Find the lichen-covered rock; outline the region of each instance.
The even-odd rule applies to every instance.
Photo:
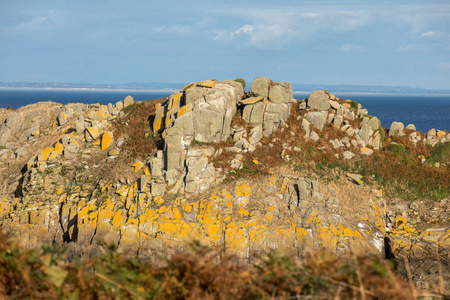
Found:
[[[125,108],[129,106],[134,104],[134,100],[132,96],[128,96],[124,99],[123,103],[123,107]]]
[[[98,127],[89,127],[85,129],[85,140],[87,141],[96,140],[100,135],[100,129],[99,131]]]
[[[381,147],[380,123],[359,105],[356,113],[354,104],[328,95],[329,111],[295,111],[295,118],[289,119],[292,97],[286,95],[275,101],[272,92],[284,85],[258,79],[263,84],[268,83],[266,96],[246,98],[241,85],[230,81],[205,81],[187,86],[156,107],[153,131],[162,144],[154,156],[147,157],[147,153],[130,158],[125,142],[132,138],[125,133],[113,142],[111,124],[124,106],[124,101],[106,105],[97,104],[75,106],[47,105],[1,114],[0,141],[3,134],[6,147],[0,150],[0,162],[7,174],[15,164],[23,167],[0,184],[2,195],[0,199],[0,226],[28,247],[38,246],[44,242],[68,243],[69,255],[85,257],[99,255],[99,241],[113,245],[128,255],[148,257],[179,247],[195,238],[205,245],[217,246],[241,257],[275,247],[285,247],[296,251],[303,247],[324,247],[340,253],[373,253],[383,257],[386,236],[394,252],[411,255],[406,249],[412,249],[424,259],[434,247],[446,255],[449,244],[450,231],[445,227],[420,231],[406,224],[401,218],[386,211],[387,204],[379,187],[374,186],[376,179],[370,172],[347,175],[351,182],[337,175],[332,181],[322,180],[323,167],[334,162],[355,164],[373,160],[362,155],[372,154]],[[437,206],[427,209],[431,222],[446,220],[450,204],[444,201]],[[441,143],[450,136],[446,131],[431,131],[426,142]],[[21,128],[10,121],[15,132],[4,123],[10,113],[22,113]],[[311,167],[322,172],[309,175],[309,169],[298,165],[298,156],[307,154]],[[58,127],[58,114],[71,110],[66,123]],[[408,137],[415,144],[422,141],[424,134],[413,132]],[[414,206],[407,214],[418,220],[420,216]],[[236,113],[237,108],[244,109],[243,122]],[[374,162],[389,151],[372,156]],[[115,167],[121,170],[115,174],[109,172]],[[356,117],[361,118],[361,123],[350,121]],[[393,226],[385,226],[385,216]],[[289,163],[279,165],[280,157]],[[46,114],[42,107],[52,107]],[[326,123],[331,124],[318,135]],[[303,128],[309,141],[303,139]],[[426,161],[425,157],[419,157],[417,161]],[[270,165],[271,155],[276,163]],[[230,128],[233,117],[236,125]],[[391,229],[385,236],[385,227]],[[30,132],[39,129],[35,136]],[[278,129],[280,134],[271,136]]]
[[[179,177],[186,173],[186,165],[185,165],[187,150],[192,141],[205,142],[217,142],[226,140],[231,135],[231,129],[230,127],[232,119],[235,114],[237,102],[242,99],[243,94],[243,89],[241,84],[233,81],[225,81],[221,82],[214,82],[214,85],[205,87],[204,84],[190,87],[174,94],[162,105],[157,108],[155,119],[153,124],[154,134],[162,133],[164,140],[164,167],[166,171],[176,170]],[[256,110],[251,120],[258,123]],[[252,114],[250,111],[250,118]]]
[[[103,151],[111,147],[111,146],[113,139],[113,134],[110,132],[104,132],[101,139],[101,150]]]
[[[59,126],[62,126],[68,123],[68,119],[69,117],[67,113],[68,112],[62,111],[64,112],[60,112],[60,113],[57,118],[57,119]]]

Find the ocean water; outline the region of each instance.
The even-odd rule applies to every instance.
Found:
[[[334,94],[337,98],[350,99],[359,103],[368,111],[369,115],[379,117],[382,127],[389,128],[393,121],[402,122],[406,126],[409,124],[414,124],[419,132],[428,132],[431,128],[450,131],[450,95],[398,95],[376,94]],[[295,93],[293,98],[301,99],[309,96],[309,94],[299,93]]]
[[[52,89],[0,89],[0,108],[8,108],[6,107],[16,108],[43,101],[51,101],[63,104],[74,103],[83,103],[87,104],[100,103],[105,104],[112,103],[114,104],[129,95],[133,97],[135,101],[140,101],[151,100],[165,97],[171,94],[171,91],[147,91],[133,90],[129,91],[117,90],[96,90]]]
[[[338,97],[355,101],[361,103],[363,107],[367,109],[370,115],[378,117],[380,119],[382,127],[389,128],[393,121],[403,122],[405,125],[414,124],[419,131],[426,132],[432,128],[443,130],[450,130],[450,95],[396,95],[374,94],[334,94]],[[112,103],[122,100],[129,95],[133,96],[134,100],[139,101],[157,99],[170,95],[172,91],[143,91],[103,90],[65,90],[47,89],[43,90],[31,89],[0,89],[0,108],[10,107],[15,108],[42,101],[52,101],[64,104],[75,102],[90,104],[99,102],[103,104]],[[294,97],[298,99],[302,99],[309,96],[309,93],[294,93]]]

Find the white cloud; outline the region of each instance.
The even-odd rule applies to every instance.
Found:
[[[359,52],[363,51],[363,47],[359,45],[353,44],[345,44],[341,46],[340,50],[346,52]]]
[[[247,24],[243,26],[236,31],[235,34],[248,33],[252,33],[255,29],[256,28],[252,25]]]
[[[333,33],[341,34],[362,28],[372,22],[372,18],[363,11],[359,10],[346,10],[324,9],[321,7],[297,7],[289,10],[276,8],[268,9],[255,9],[247,11],[245,15],[240,11],[233,11],[224,13],[226,18],[231,16],[243,19],[244,23],[236,29],[226,29],[214,30],[213,40],[230,41],[234,39],[240,39],[243,45],[264,49],[280,49],[288,47],[296,43],[302,43],[315,40],[320,36],[325,36]],[[353,47],[352,51],[361,51],[362,49]]]
[[[6,32],[16,34],[26,34],[31,33],[42,32],[56,29],[61,25],[61,21],[60,14],[53,10],[47,10],[43,11],[36,11],[28,12],[24,20],[17,24],[13,25],[6,26],[2,28]]]
[[[27,31],[31,31],[43,25],[48,21],[48,17],[40,16],[41,17],[37,17],[29,21],[25,22],[22,23],[17,26],[17,29]]]
[[[219,41],[225,41],[225,42],[233,40],[233,39],[235,35],[233,32],[226,30],[216,30],[214,31],[213,32],[213,39]]]
[[[425,32],[420,35],[426,37],[437,35],[436,34],[436,32],[434,31],[427,31],[429,32]]]
[[[309,13],[302,13],[301,16],[305,18],[314,19],[319,18],[323,16],[323,14],[321,13],[307,12]]]

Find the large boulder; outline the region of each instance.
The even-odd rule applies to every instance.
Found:
[[[369,123],[367,123],[371,130],[375,130],[374,131],[379,129],[380,125],[380,121],[377,117],[373,117],[367,122]]]
[[[263,120],[263,112],[264,106],[262,102],[257,102],[257,103],[245,106],[243,112],[242,117],[248,124],[253,125],[258,125],[262,124]]]
[[[269,101],[276,103],[289,103],[293,101],[293,93],[291,84],[287,82],[277,82],[272,86],[270,87],[269,94]]]
[[[263,121],[264,129],[264,136],[270,136],[281,124],[285,122],[289,116],[290,112],[291,104],[279,103],[267,103],[265,106]]]
[[[231,133],[230,127],[232,119],[235,114],[238,101],[242,99],[244,92],[241,84],[234,81],[229,80],[221,82],[215,81],[202,82],[196,85],[192,84],[186,87],[181,91],[173,94],[161,105],[157,106],[153,128],[155,134],[161,134],[164,138],[164,169],[171,174],[171,178],[186,173],[186,168],[187,150],[193,141],[207,143],[217,143],[221,141],[225,141]],[[261,123],[262,119],[261,103],[257,103],[256,111],[252,112],[255,107],[250,111],[249,118],[252,122]],[[191,170],[190,174],[194,174],[192,170],[194,162],[190,164]],[[259,108],[260,112],[256,112]]]
[[[270,78],[264,77],[258,77],[256,78],[255,78],[251,85],[251,94],[255,96],[255,97],[260,96],[265,98],[269,98],[269,90],[271,83],[272,85],[272,81]]]
[[[389,131],[389,135],[392,136],[399,136],[403,134],[404,124],[401,122],[396,122],[394,121],[391,125]]]
[[[325,112],[310,112],[306,114],[305,113],[305,118],[311,123],[313,127],[321,131],[323,128],[326,122],[327,118],[327,113]]]
[[[311,109],[322,111],[327,111],[330,107],[330,102],[329,104],[330,99],[330,95],[328,91],[326,90],[319,90],[311,93],[308,99],[307,106]]]
[[[360,130],[359,129],[358,135],[361,139],[363,142],[364,147],[366,145],[369,139],[369,138],[372,134],[373,133],[369,124],[368,123],[364,125],[363,125]]]

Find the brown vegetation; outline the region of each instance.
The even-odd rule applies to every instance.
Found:
[[[113,134],[115,138],[124,137],[126,140],[122,148],[123,153],[130,157],[145,159],[150,155],[154,155],[158,149],[158,140],[155,139],[151,130],[156,110],[155,105],[162,102],[166,99],[162,98],[162,99],[153,100],[149,101],[137,102],[133,105],[126,108],[124,117],[118,118],[114,125]]]
[[[128,259],[114,252],[112,248],[103,255],[92,260],[81,262],[64,262],[64,249],[57,246],[50,246],[37,250],[28,251],[15,246],[0,232],[0,298],[5,299],[29,298],[34,299],[188,299],[375,299],[413,299],[413,287],[395,276],[388,266],[377,258],[367,256],[343,259],[324,251],[304,251],[300,257],[295,258],[279,250],[270,251],[256,258],[253,264],[243,264],[231,256],[221,255],[212,248],[203,246],[196,242],[192,243],[190,249],[175,254],[169,259],[165,259],[158,264]]]

